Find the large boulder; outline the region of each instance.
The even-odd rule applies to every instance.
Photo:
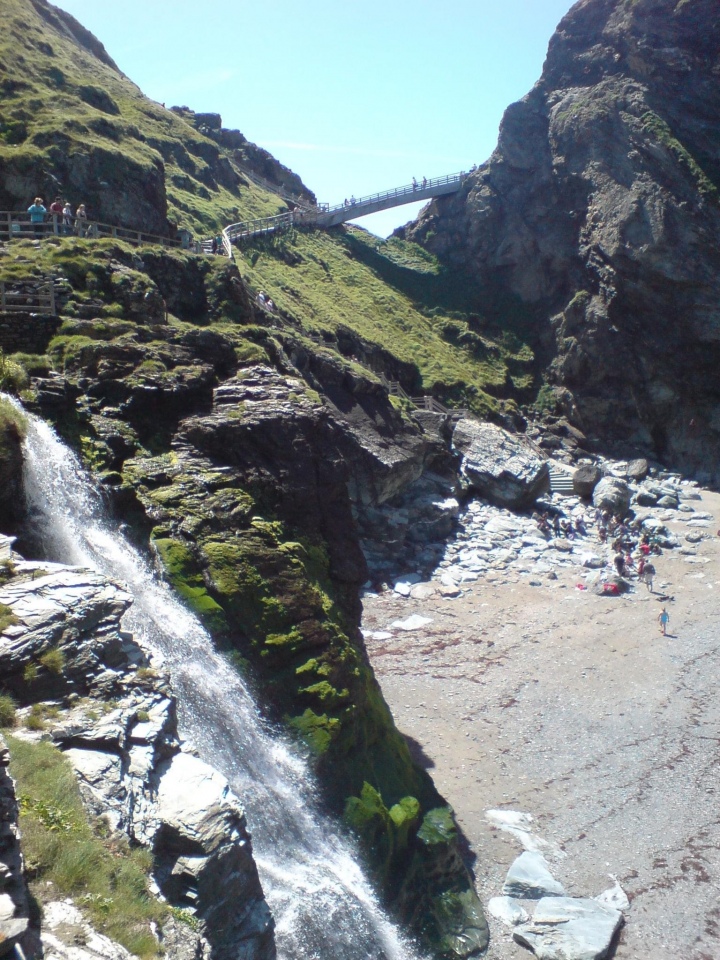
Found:
[[[595,488],[602,478],[603,475],[601,470],[598,466],[591,464],[587,464],[579,467],[573,475],[573,490],[576,495],[584,499],[590,499]]]
[[[607,955],[615,933],[623,923],[623,914],[592,899],[561,897],[549,897],[540,900],[531,921],[515,928],[513,935],[515,941],[531,949],[540,960],[603,960]]]
[[[513,435],[493,424],[464,419],[458,423],[453,436],[453,446],[462,458],[460,473],[461,479],[467,489],[473,490],[491,502],[503,507],[515,509],[529,506],[542,494],[549,490],[549,464],[523,439]]]
[[[597,485],[593,492],[593,503],[595,507],[609,511],[614,515],[621,518],[625,516],[629,509],[632,494],[628,484],[624,481],[614,477],[604,477]]]
[[[648,461],[642,457],[629,462],[627,468],[627,476],[630,481],[641,482],[647,477],[649,470]]]

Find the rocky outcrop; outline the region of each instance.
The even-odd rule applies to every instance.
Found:
[[[426,773],[413,764],[406,742],[397,731],[371,671],[359,631],[359,590],[369,573],[358,542],[357,522],[367,518],[420,478],[426,465],[448,456],[447,445],[404,418],[389,403],[386,390],[372,378],[360,376],[327,359],[315,363],[313,377],[327,390],[322,399],[304,380],[263,365],[250,366],[215,388],[211,410],[180,422],[170,455],[133,458],[123,464],[124,479],[153,523],[152,544],[167,578],[218,638],[235,648],[248,664],[266,706],[306,744],[320,776],[323,793],[335,812],[344,812],[366,848],[372,871],[397,912],[415,921],[433,945],[446,944],[449,955],[467,956],[481,948],[485,931],[483,915],[460,855],[456,825]],[[448,895],[458,902],[451,917],[441,905]],[[388,842],[379,843],[376,819],[381,818]],[[405,803],[413,808],[413,817],[399,816]]]
[[[0,603],[5,613],[0,634],[0,672],[4,686],[23,708],[49,701],[55,703],[41,734],[60,748],[74,768],[88,812],[106,822],[110,830],[152,850],[154,879],[168,901],[196,918],[197,933],[181,925],[173,930],[176,954],[230,960],[265,960],[274,956],[272,920],[263,896],[240,802],[229,790],[227,781],[178,741],[175,699],[162,675],[151,668],[146,655],[130,635],[120,630],[120,619],[132,601],[121,586],[94,572],[52,564],[28,563],[14,555],[11,579],[0,588]]]
[[[645,450],[688,471],[716,475],[720,461],[720,394],[716,372],[720,359],[720,150],[713,132],[720,121],[718,85],[720,25],[714,0],[582,0],[565,16],[552,39],[541,80],[524,99],[508,108],[502,122],[496,152],[466,181],[460,194],[433,202],[405,234],[425,244],[448,264],[468,271],[477,287],[479,316],[511,326],[532,342],[538,364],[555,388],[556,401],[581,429],[634,450]]]
[[[472,420],[461,420],[453,434],[453,448],[461,454],[460,475],[465,487],[488,499],[492,503],[510,508],[520,508],[529,506],[543,493],[549,491],[549,470],[547,462],[523,438],[511,434],[496,425]]]
[[[29,927],[29,903],[20,844],[18,821],[18,807],[14,783],[9,773],[9,752],[5,742],[0,735],[0,957],[13,952],[15,944],[21,941]]]
[[[0,529],[10,529],[22,514],[22,447],[23,428],[22,419],[9,403],[0,401]]]

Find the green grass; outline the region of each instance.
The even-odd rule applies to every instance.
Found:
[[[17,617],[11,608],[4,604],[0,603],[0,633],[9,626],[17,624],[19,622]]]
[[[40,656],[39,660],[42,666],[54,675],[61,675],[65,666],[65,655],[58,647],[50,649]]]
[[[648,111],[641,117],[641,124],[644,131],[653,137],[674,155],[681,165],[685,166],[695,179],[699,190],[701,194],[716,201],[720,200],[720,190],[710,179],[693,156],[674,135],[669,125],[653,111]]]
[[[16,722],[16,704],[13,698],[8,695],[0,695],[0,728],[12,728]]]
[[[24,858],[33,893],[40,901],[49,894],[72,897],[84,910],[95,927],[143,960],[158,956],[159,947],[150,927],[151,922],[161,924],[168,910],[147,891],[151,857],[147,851],[130,848],[125,838],[118,835],[108,836],[105,824],[92,825],[86,816],[71,765],[56,748],[47,743],[29,743],[10,736],[11,772],[17,783]],[[47,890],[48,881],[55,889]]]
[[[253,289],[268,291],[281,311],[300,323],[307,332],[350,330],[368,342],[379,345],[416,371],[414,390],[434,393],[452,403],[467,405],[482,414],[497,409],[497,397],[513,391],[508,378],[530,373],[534,359],[530,347],[472,311],[473,294],[453,275],[444,270],[436,259],[415,244],[396,239],[383,241],[361,230],[343,228],[329,232],[297,232],[247,246],[236,255],[241,272]]]

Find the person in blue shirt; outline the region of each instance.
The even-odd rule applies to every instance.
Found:
[[[30,221],[33,229],[36,234],[42,234],[44,231],[44,224],[45,216],[47,211],[43,203],[42,198],[36,197],[33,204],[29,207],[27,211],[30,217]]]

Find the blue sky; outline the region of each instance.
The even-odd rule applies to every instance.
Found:
[[[442,4],[428,0],[365,0],[361,3],[338,0],[215,0],[211,3],[181,0],[61,0],[57,3],[96,34],[123,71],[156,101],[221,113],[225,127],[237,128],[300,175],[321,201],[338,202],[352,194],[358,197],[418,179],[455,172],[484,161],[495,147],[499,122],[506,106],[523,96],[539,77],[550,37],[572,0],[447,0]],[[405,206],[362,219],[362,225],[383,236],[415,215],[417,206]]]

